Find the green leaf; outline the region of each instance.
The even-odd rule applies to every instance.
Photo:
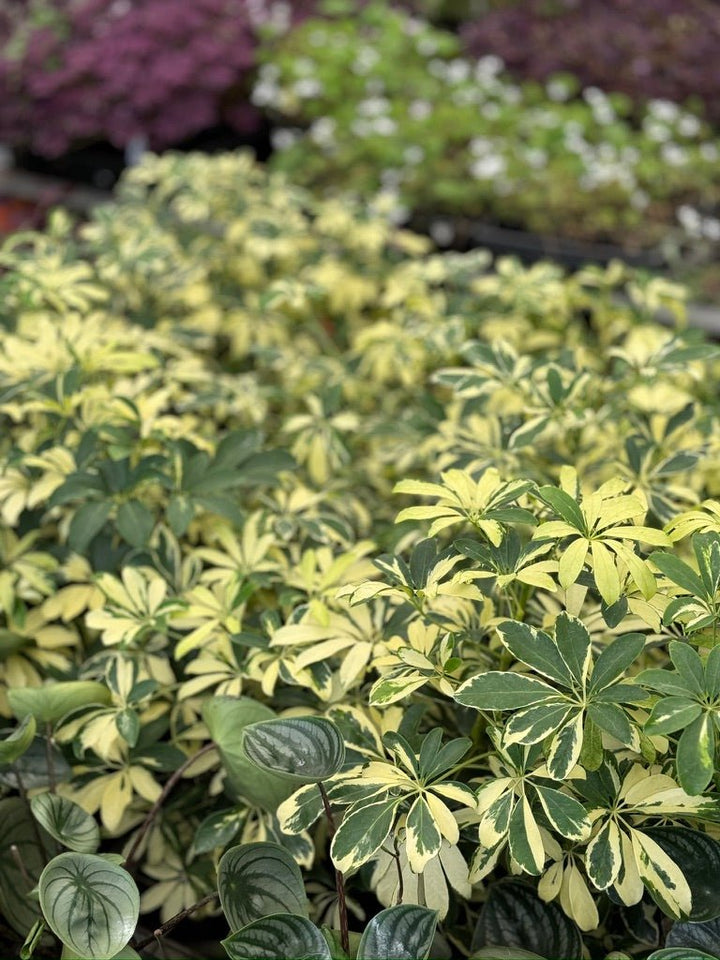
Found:
[[[668,734],[684,728],[690,724],[702,714],[702,707],[697,701],[680,696],[670,696],[664,698],[654,706],[648,719],[645,724],[645,729],[648,734]]]
[[[704,713],[687,726],[678,742],[676,757],[678,780],[685,791],[691,795],[701,794],[708,786],[712,779],[715,767],[715,747],[716,743],[715,730],[712,714]]]
[[[636,682],[643,686],[667,695],[693,699],[696,695],[694,689],[694,685],[688,685],[676,671],[656,668],[652,668],[641,671],[635,678]]]
[[[454,694],[455,700],[463,705],[483,710],[515,710],[548,701],[557,703],[559,693],[543,681],[513,672],[504,673],[497,671],[491,671],[471,678],[463,683]]]
[[[540,955],[517,947],[488,946],[472,953],[470,960],[545,960]]]
[[[584,517],[580,507],[574,499],[562,489],[548,485],[538,488],[538,494],[541,499],[552,508],[559,517],[583,534],[587,532]]]
[[[547,758],[547,767],[550,774],[555,780],[565,780],[578,761],[582,747],[583,725],[584,717],[582,711],[578,711],[577,715],[563,725],[553,739],[551,743]]]
[[[357,960],[424,960],[428,957],[432,944],[437,923],[437,912],[425,907],[407,904],[402,904],[380,911],[369,923],[364,932],[358,949]]]
[[[338,772],[344,761],[345,752],[343,739],[334,724],[326,718],[310,716],[268,720],[252,724],[245,728],[243,738],[243,747],[248,758],[263,769],[293,777],[302,781],[324,781]]]
[[[373,802],[350,808],[336,832],[331,845],[331,855],[337,869],[344,873],[359,867],[375,854],[386,838],[394,822],[397,808],[402,798],[392,798]]]
[[[575,799],[557,790],[539,785],[533,784],[544,811],[554,828],[564,837],[579,842],[587,838],[590,833],[591,825],[584,807]]]
[[[649,555],[648,559],[670,580],[692,595],[699,597],[705,597],[707,592],[700,577],[689,565],[673,554],[662,551],[655,551]]]
[[[195,834],[192,847],[194,853],[199,854],[206,853],[224,846],[234,838],[246,819],[246,812],[236,807],[231,807],[210,815],[201,822]]]
[[[616,639],[604,649],[596,659],[589,685],[589,691],[596,692],[602,690],[611,685],[624,675],[627,669],[641,653],[644,648],[645,638],[640,634],[627,634]]]
[[[20,960],[30,960],[36,950],[39,946],[47,930],[44,920],[38,920],[30,930],[20,950]]]
[[[617,877],[620,870],[622,860],[620,831],[614,821],[608,819],[588,845],[585,858],[585,866],[589,878],[597,889],[604,890],[611,886]]]
[[[100,843],[99,827],[95,819],[75,803],[65,797],[48,792],[36,795],[30,801],[32,812],[36,819],[53,838],[72,851],[83,853],[96,853]]]
[[[23,719],[16,729],[0,743],[0,764],[6,764],[13,763],[27,751],[32,743],[36,732],[36,719],[29,713]]]
[[[474,952],[490,946],[497,947],[517,948],[555,960],[576,960],[583,955],[583,945],[579,930],[554,902],[546,903],[539,899],[534,887],[522,881],[512,879],[495,882],[490,888],[473,936],[471,950]]]
[[[566,687],[572,687],[573,676],[556,645],[548,635],[524,623],[513,621],[505,621],[498,626],[502,641],[515,658],[526,664],[544,676]]]
[[[695,951],[695,956],[702,952],[715,960],[720,956],[720,917],[712,920],[700,923],[690,922],[676,922],[672,927],[666,939],[666,946],[677,951],[682,949]],[[683,960],[690,960],[686,956]]]
[[[317,784],[313,783],[302,787],[296,791],[281,804],[277,811],[277,815],[280,826],[284,833],[297,834],[309,829],[324,812],[322,797]]]
[[[684,681],[693,691],[697,695],[701,697],[705,695],[705,678],[704,667],[698,653],[685,642],[671,641],[668,647],[669,654],[674,666]]]
[[[51,683],[41,687],[30,687],[8,689],[8,699],[14,715],[20,719],[32,714],[39,724],[55,723],[71,711],[90,705],[107,705],[112,701],[110,692],[106,685],[93,681],[67,681]]]
[[[413,803],[408,814],[406,822],[406,850],[410,867],[416,873],[422,873],[429,861],[439,853],[441,845],[441,834],[432,816],[430,809],[422,796],[418,796]]]
[[[116,953],[110,960],[143,960],[139,955],[131,946],[127,945]],[[85,954],[76,953],[76,952],[64,945],[61,955],[61,960],[85,960]]]
[[[515,805],[510,818],[508,833],[510,851],[513,857],[528,874],[537,875],[541,873],[545,855],[541,835],[528,801],[526,797],[522,797]]]
[[[23,800],[17,797],[0,799],[0,914],[9,925],[24,937],[41,917],[37,902],[28,896],[34,884],[27,881],[11,853],[11,846],[16,846],[25,867],[26,873],[31,878],[39,876],[46,860],[39,846],[31,814]]]
[[[27,751],[11,765],[0,765],[0,785],[18,790],[18,782],[16,771],[19,775],[26,790],[47,789],[50,785],[50,779],[48,770],[47,747],[47,741],[37,736]],[[71,770],[64,756],[57,746],[53,745],[51,751],[55,783],[61,783],[71,779]]]
[[[720,917],[720,842],[709,835],[696,830],[674,826],[662,826],[644,830],[648,835],[659,844],[675,863],[679,865],[690,887],[692,896],[692,906],[689,918],[693,923],[709,921]]]
[[[166,509],[166,518],[171,530],[178,538],[183,536],[186,532],[194,516],[195,508],[193,501],[188,497],[184,495],[178,495],[171,498]]]
[[[79,853],[63,853],[51,860],[41,874],[38,887],[41,907],[48,925],[62,942],[88,960],[103,960],[112,957],[126,945],[135,932],[139,914],[139,892],[130,874],[121,867],[95,855]]]
[[[585,682],[591,661],[591,639],[587,629],[581,620],[568,614],[563,611],[558,617],[555,624],[555,642],[562,658],[569,668],[574,679],[582,686]]]
[[[221,857],[218,867],[218,888],[221,906],[232,931],[240,930],[257,919],[280,913],[288,913],[303,917],[309,917],[309,907],[300,870],[292,856],[278,844],[267,842],[256,842],[233,847]]]
[[[130,747],[136,747],[141,727],[140,719],[136,710],[129,707],[116,714],[115,719],[116,726],[120,734]]]
[[[103,527],[109,516],[113,505],[111,500],[86,502],[78,508],[73,517],[68,530],[68,544],[73,551],[81,554],[85,552],[90,543]]]
[[[637,733],[631,724],[627,715],[620,707],[612,703],[595,702],[590,704],[588,708],[588,715],[599,728],[630,748],[637,746]]]
[[[520,711],[514,715],[506,725],[506,742],[510,744],[514,743],[533,744],[545,739],[559,729],[566,720],[572,706],[567,700],[559,704],[549,703],[539,704]]]
[[[666,947],[652,953],[647,960],[717,960],[718,954],[709,954],[696,948],[676,946],[678,947]]]
[[[274,813],[278,806],[296,789],[297,783],[295,779],[258,768],[246,755],[242,745],[243,729],[250,724],[276,718],[272,710],[255,700],[243,697],[235,698],[219,696],[206,699],[203,704],[202,715],[212,738],[217,745],[228,780],[236,796],[245,798],[253,805]]]
[[[154,516],[139,500],[130,500],[123,503],[118,510],[115,524],[118,531],[128,544],[139,548],[145,546],[149,539],[155,524]]]
[[[312,960],[333,960],[327,942],[315,925],[304,917],[284,913],[264,917],[253,922],[224,940],[222,944],[231,960]]]

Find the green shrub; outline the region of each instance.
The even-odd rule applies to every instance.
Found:
[[[463,56],[458,38],[378,1],[343,16],[310,19],[265,48],[253,99],[286,126],[275,133],[275,166],[299,181],[325,190],[348,189],[366,193],[382,187],[395,194],[408,211],[431,217],[455,216],[475,218],[540,232],[589,239],[610,239],[629,247],[659,244],[670,227],[678,228],[677,209],[699,207],[698,222],[704,224],[702,212],[711,212],[718,199],[718,145],[703,120],[668,101],[651,101],[635,121],[632,102],[622,94],[606,94],[593,86],[583,91],[570,75],[554,76],[546,85],[512,80],[498,57],[488,56],[475,60]],[[704,225],[717,243],[717,220]]]
[[[127,175],[118,200],[78,231],[58,214],[45,234],[19,236],[0,250],[3,340],[0,362],[0,710],[7,723],[0,749],[0,911],[34,945],[46,923],[70,957],[134,956],[144,943],[137,916],[159,909],[164,934],[182,913],[215,914],[217,889],[230,932],[224,946],[230,957],[356,956],[604,957],[609,949],[650,955],[673,919],[668,948],[717,944],[719,811],[716,777],[718,583],[720,579],[720,505],[718,496],[717,348],[683,325],[684,290],[615,265],[564,276],[555,266],[489,262],[483,253],[438,256],[423,240],[392,226],[382,208],[319,201],[254,167],[246,156],[149,159]],[[677,327],[665,330],[651,319],[659,305],[673,311]],[[26,895],[39,879],[39,902]]]

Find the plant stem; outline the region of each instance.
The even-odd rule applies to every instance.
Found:
[[[404,893],[404,883],[398,846],[397,835],[394,838],[394,857],[396,862],[398,877],[398,886],[397,905],[402,904]]]
[[[219,895],[217,891],[207,895],[196,903],[182,910],[167,921],[154,931],[151,936],[142,941],[133,948],[139,951],[151,944],[153,941],[163,937],[172,930],[175,926],[194,913],[214,900],[218,898]]]
[[[54,759],[52,755],[53,746],[52,731],[52,727],[49,722],[46,727],[46,739],[45,743],[47,768],[49,787],[51,793],[56,793],[56,779],[55,774]]]
[[[349,952],[349,935],[347,906],[345,894],[344,880],[342,872],[335,868],[335,878],[338,901],[341,942],[342,949],[347,953]],[[318,782],[318,786],[321,796],[328,824],[331,840],[335,833],[335,823],[327,793],[322,783]]]
[[[145,837],[163,804],[176,784],[187,770],[195,761],[212,750],[216,749],[215,743],[208,743],[185,761],[173,774],[165,784],[160,795],[149,811],[138,832],[123,865],[131,873],[135,866],[139,849]]]
[[[425,882],[424,873],[418,873],[418,900],[420,906],[427,906],[425,888]]]

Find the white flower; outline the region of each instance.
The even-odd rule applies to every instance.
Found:
[[[470,171],[473,177],[478,180],[493,179],[505,172],[506,166],[506,161],[502,156],[495,154],[491,154],[480,157],[474,161],[470,168]]]
[[[469,148],[470,152],[475,156],[483,156],[493,151],[495,147],[495,142],[489,138],[483,137],[475,137],[470,141]]]
[[[310,138],[317,144],[321,146],[328,146],[334,144],[334,136],[336,125],[335,119],[329,117],[323,117],[316,120],[312,125],[309,132]]]
[[[527,164],[533,169],[541,169],[547,165],[548,156],[546,152],[539,148],[528,148],[525,152],[524,157]]]
[[[681,205],[676,212],[677,219],[687,234],[694,237],[699,237],[702,231],[703,219],[698,211],[694,208],[688,205]]]
[[[478,59],[475,70],[475,75],[478,80],[494,77],[504,69],[504,62],[500,57],[493,55],[487,55]]]
[[[700,145],[699,150],[700,154],[704,160],[712,162],[716,160],[720,157],[720,152],[716,144],[711,142],[705,142]]]
[[[322,94],[323,90],[323,86],[317,78],[309,77],[303,77],[294,83],[292,90],[296,95],[304,99],[308,99],[316,97]]]
[[[569,98],[570,92],[569,85],[564,81],[556,78],[546,83],[546,92],[549,98],[554,101],[559,102],[565,101]]]
[[[411,145],[406,147],[403,153],[403,157],[406,162],[411,165],[416,165],[421,163],[425,157],[425,153],[422,147],[415,145]]]
[[[661,122],[670,123],[674,122],[678,116],[679,112],[679,107],[671,101],[659,99],[649,100],[648,109],[649,113]]]
[[[643,121],[643,130],[647,137],[652,140],[658,142],[666,142],[671,139],[671,131],[664,123],[653,120],[652,117],[646,117]]]
[[[256,85],[251,94],[251,102],[255,105],[261,107],[272,105],[277,102],[279,92],[279,87],[274,83],[261,81]]]
[[[647,193],[643,190],[637,189],[631,194],[630,201],[631,205],[636,209],[644,209],[649,205],[650,199]]]
[[[391,117],[385,116],[379,116],[374,121],[372,125],[375,132],[383,136],[389,136],[395,133],[397,129],[397,125]]]
[[[661,155],[664,162],[671,166],[681,166],[686,164],[689,158],[687,151],[676,143],[663,143],[661,150]]]
[[[446,77],[450,83],[460,83],[466,81],[470,75],[470,64],[465,60],[459,58],[450,62],[447,68]]]
[[[357,53],[356,58],[351,67],[354,73],[359,74],[367,74],[376,65],[380,58],[378,51],[373,48],[368,46],[364,46],[359,49]]]
[[[695,115],[685,113],[681,116],[677,124],[677,130],[682,136],[689,137],[694,137],[700,132],[701,124],[699,120]]]
[[[274,149],[280,151],[291,148],[300,138],[302,131],[286,128],[281,128],[272,132],[271,139],[272,145]]]
[[[702,228],[702,232],[706,239],[713,241],[720,241],[720,220],[711,217],[703,218]]]
[[[432,104],[428,101],[422,100],[414,100],[409,104],[408,113],[412,119],[421,120],[425,119],[430,116],[433,110]]]
[[[368,117],[374,117],[379,116],[387,112],[390,107],[390,101],[384,97],[371,97],[359,102],[357,106],[357,111],[361,116]]]

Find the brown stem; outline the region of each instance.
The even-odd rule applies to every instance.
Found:
[[[339,912],[341,943],[342,948],[346,954],[349,952],[349,932],[347,907],[343,874],[340,870],[335,869],[335,878]],[[330,837],[332,839],[335,833],[335,823],[327,793],[322,783],[318,782],[318,786],[321,796],[325,813],[327,818]]]
[[[397,836],[394,839],[394,858],[396,862],[398,877],[398,891],[397,904],[402,904],[404,893],[404,883],[401,864],[400,855],[398,848]]]
[[[149,811],[137,834],[124,863],[125,869],[132,873],[135,866],[139,848],[163,804],[176,784],[187,770],[198,758],[217,748],[215,743],[208,743],[185,761],[173,774],[165,784],[160,795]]]
[[[137,952],[150,945],[153,941],[163,937],[172,930],[175,926],[194,913],[214,900],[218,898],[218,892],[214,892],[207,895],[196,903],[184,909],[172,917],[158,928],[154,930],[152,935],[139,943],[134,948]]]
[[[49,722],[46,727],[46,739],[45,744],[48,779],[50,792],[56,793],[56,782],[54,760],[52,753],[53,748],[52,727]]]

